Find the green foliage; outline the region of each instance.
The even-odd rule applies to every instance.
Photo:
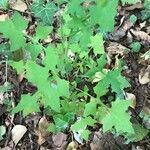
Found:
[[[131,50],[136,53],[140,51],[141,47],[141,44],[139,42],[135,42],[130,45],[130,46],[132,49]]]
[[[136,142],[137,142],[143,139],[149,132],[149,130],[144,128],[144,127],[139,124],[133,124],[133,128],[135,133],[133,134],[126,134],[125,137],[127,138],[127,142],[125,143],[128,143],[132,141],[133,143],[133,141]]]
[[[28,61],[25,68],[26,68],[26,78],[31,82],[35,84],[38,88],[39,93],[42,94],[42,104],[43,102],[45,107],[51,106],[50,107],[57,112],[61,111],[60,110],[60,97],[63,96],[68,98],[69,96],[69,85],[68,81],[63,80],[56,76],[56,78],[55,76],[51,82],[48,82],[48,71],[46,67],[42,67],[31,61]],[[37,75],[38,73],[38,77]]]
[[[70,1],[68,5],[68,11],[71,15],[79,17],[83,17],[84,15],[84,10],[81,4],[83,1],[84,0],[79,0],[73,1],[75,0],[70,0]]]
[[[71,125],[71,131],[79,133],[83,139],[88,140],[90,132],[89,126],[92,127],[96,123],[102,124],[104,132],[110,131],[111,132],[115,130],[117,134],[121,135],[130,140],[136,141],[142,138],[138,134],[135,140],[133,137],[136,133],[137,128],[130,121],[130,116],[127,111],[129,106],[130,106],[132,101],[124,100],[124,89],[131,86],[128,81],[121,73],[123,67],[115,68],[110,70],[106,69],[107,59],[104,47],[104,39],[103,34],[114,30],[115,19],[114,19],[117,13],[118,0],[64,0],[48,1],[36,0],[31,7],[32,14],[36,21],[35,34],[29,35],[25,31],[30,23],[27,22],[19,13],[15,12],[12,18],[0,23],[0,33],[2,33],[4,37],[9,39],[9,43],[3,44],[0,45],[0,51],[3,52],[10,49],[12,51],[21,50],[23,53],[23,59],[17,62],[12,60],[10,64],[16,70],[19,75],[23,73],[26,79],[37,87],[37,91],[33,95],[23,94],[20,101],[15,108],[11,109],[13,113],[23,112],[23,116],[26,116],[33,112],[39,112],[41,106],[44,110],[44,113],[52,118],[52,122],[49,126],[48,131],[53,132],[61,132],[69,129]],[[114,97],[105,104],[100,100],[101,96],[106,96],[108,91],[116,94]],[[136,2],[134,1],[128,1],[122,0],[123,5],[126,3],[131,4]],[[49,35],[51,36],[53,42],[45,42]],[[131,21],[135,22],[136,20],[135,16],[131,16]],[[54,26],[54,17],[59,25]],[[65,3],[65,9],[61,8],[61,3]],[[143,130],[143,136],[147,134],[146,130]],[[97,97],[95,98],[91,95],[89,93],[95,94]],[[134,45],[133,49],[139,49]],[[93,84],[94,81],[98,82],[97,84]],[[112,106],[109,107],[111,102]]]
[[[117,12],[116,7],[117,9],[118,0],[110,0],[112,1],[108,0],[103,0],[103,1],[97,1],[97,5],[91,7],[90,10],[90,24],[93,25],[97,24],[100,25],[100,28],[102,32],[109,32],[113,31],[114,27],[114,22],[115,24],[114,17],[116,16]],[[106,4],[104,6],[104,2],[105,1]]]
[[[17,62],[12,62],[12,65],[15,70],[16,68],[17,73],[20,74],[24,72],[25,68],[24,67],[24,63],[22,59],[21,61]]]
[[[76,122],[76,123],[72,125],[71,130],[74,132],[79,132],[80,130],[81,134],[81,137],[86,140],[88,140],[88,139],[90,132],[88,129],[85,128],[88,126],[93,126],[96,122],[96,120],[95,120],[90,117],[85,117],[87,118],[82,118]]]
[[[130,16],[130,20],[134,25],[136,23],[137,19],[138,18],[134,15],[132,15]]]
[[[33,3],[32,6],[32,12],[34,13],[35,17],[39,18],[42,23],[42,24],[47,25],[51,25],[53,22],[53,17],[56,11],[57,11],[57,7],[56,6],[53,2],[49,2],[46,4],[45,5],[43,0],[43,2],[41,1],[37,1]]]
[[[144,3],[144,10],[141,11],[141,15],[143,16],[141,16],[143,21],[148,20],[150,20],[150,1],[149,0],[145,0]]]
[[[110,110],[106,116],[106,117],[102,119],[103,129],[104,132],[109,131],[111,131],[113,127],[114,127],[117,133],[123,132],[126,133],[134,133],[134,128],[133,130],[132,123],[130,121],[130,115],[125,111],[127,111],[129,106],[131,105],[131,101],[119,100],[117,99],[116,101],[112,102],[112,106]]]
[[[37,43],[33,41],[32,43],[27,43],[24,49],[27,50],[25,51],[29,53],[29,56],[33,61],[36,60],[37,56],[39,55],[43,48],[41,44],[37,44]]]
[[[68,127],[70,122],[71,123],[74,119],[74,114],[72,113],[66,113],[65,115],[57,114],[59,115],[54,115],[53,120],[54,118],[55,127],[55,131],[60,132],[66,130]]]
[[[0,10],[1,8],[5,10],[6,10],[8,6],[8,0],[1,0],[0,3]]]
[[[59,62],[59,58],[56,52],[56,48],[52,46],[48,46],[48,48],[44,51],[46,52],[46,56],[43,62],[43,63],[48,69],[52,71],[56,71],[56,64],[57,66]]]
[[[27,22],[19,13],[15,12],[15,13],[11,19],[6,19],[6,21],[0,22],[0,33],[3,33],[4,37],[9,39],[10,41],[10,47],[11,51],[13,51],[23,48],[25,45],[25,40],[23,32],[23,29],[24,31],[27,27],[28,22],[27,24]]]
[[[95,116],[93,115],[95,115],[97,110],[96,109],[96,100],[91,100],[90,102],[85,105],[84,115],[85,117],[91,115]]]
[[[21,100],[17,106],[13,109],[12,113],[16,113],[22,111],[23,111],[23,115],[24,117],[33,112],[38,112],[41,110],[39,108],[37,99],[35,95],[34,96],[26,95],[22,95]]]
[[[145,21],[146,20],[150,20],[150,9],[146,9],[142,11],[141,12],[142,16],[142,20]]]
[[[144,2],[144,6],[146,9],[150,9],[150,0],[145,0]]]
[[[112,91],[116,93],[118,97],[122,97],[121,98],[123,97],[123,93],[122,92],[124,88],[130,87],[130,85],[128,81],[121,75],[121,71],[120,69],[117,69],[110,71],[106,74],[102,72],[103,76],[103,79],[99,81],[99,83],[95,86],[94,90],[98,97],[99,95],[99,97],[105,95],[107,92],[110,85],[112,90]]]
[[[93,52],[94,50],[95,55],[100,54],[104,54],[104,49],[103,42],[104,44],[103,40],[103,36],[98,34],[96,34],[96,35],[91,37],[91,45],[93,48]]]
[[[32,60],[36,60],[37,57],[40,53],[44,47],[43,47],[41,43],[39,43],[39,40],[41,40],[41,41],[47,38],[50,33],[51,33],[52,29],[52,28],[53,27],[49,26],[38,25],[36,28],[36,34],[32,37],[30,37],[31,41],[28,43],[26,45],[24,49],[29,52],[29,54]]]
[[[9,56],[11,55],[10,46],[10,44],[6,43],[1,43],[0,46],[0,54],[3,54]]]
[[[49,34],[50,32],[51,34],[52,28],[51,26],[46,26],[38,25],[36,28],[36,35],[35,39],[37,40],[41,39],[42,40],[47,38]]]

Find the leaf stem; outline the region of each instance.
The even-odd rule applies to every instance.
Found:
[[[108,108],[101,100],[99,100],[88,93],[76,87],[74,88],[78,91],[79,91],[93,99],[96,99],[99,104],[104,107],[108,110],[109,110],[109,106]]]

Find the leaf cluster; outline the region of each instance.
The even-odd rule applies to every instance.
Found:
[[[52,118],[52,122],[49,126],[48,131],[53,132],[64,131],[69,129],[74,132],[80,132],[83,139],[88,140],[90,132],[89,127],[99,123],[103,125],[103,132],[111,132],[123,135],[127,138],[133,141],[136,141],[142,138],[142,137],[133,138],[137,131],[138,126],[132,124],[130,115],[128,112],[128,108],[133,105],[131,100],[124,100],[124,89],[130,87],[129,81],[121,74],[122,70],[122,66],[109,70],[105,68],[107,61],[104,46],[104,33],[110,32],[114,30],[115,19],[114,19],[117,13],[118,0],[58,0],[44,3],[46,2],[39,0],[32,4],[31,9],[32,17],[36,17],[37,23],[35,30],[35,34],[29,35],[27,31],[29,26],[29,21],[16,11],[12,17],[0,23],[0,32],[8,42],[7,45],[0,45],[0,51],[10,48],[10,52],[14,53],[18,51],[22,52],[22,56],[17,62],[12,59],[10,65],[16,70],[18,74],[23,74],[26,79],[37,87],[36,93],[32,94],[23,94],[20,101],[16,107],[12,109],[12,113],[22,112],[24,117],[34,112],[40,112],[40,108],[44,106],[44,113]],[[107,96],[107,92],[115,93],[115,95],[112,102],[106,103],[102,101],[102,96]],[[47,39],[51,38],[55,33],[60,41],[61,42],[50,42],[46,43]],[[122,0],[123,5],[127,2],[130,4],[136,2]],[[55,28],[54,23],[56,20],[59,25]],[[143,136],[144,136],[148,133],[143,129]],[[61,5],[65,5],[65,8],[61,9]],[[91,83],[90,87],[85,82]],[[93,84],[94,79],[97,83]],[[79,88],[81,84],[83,87]]]

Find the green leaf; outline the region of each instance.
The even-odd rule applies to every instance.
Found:
[[[73,44],[78,44],[79,42],[82,51],[87,51],[88,46],[91,41],[90,38],[92,34],[92,33],[91,29],[90,29],[88,24],[81,18],[77,18],[75,15],[75,17],[71,17],[73,18],[67,23],[68,25],[68,29],[71,29],[72,31],[70,38],[70,43]]]
[[[141,11],[142,16],[140,17],[142,17],[142,21],[148,20],[149,22],[150,20],[150,1],[149,0],[145,0],[144,3],[144,10]]]
[[[106,76],[103,80],[99,81],[99,82],[94,88],[94,92],[98,95],[96,96],[100,97],[106,94],[108,90],[109,84],[110,84],[107,79],[107,78]]]
[[[8,0],[0,0],[0,8],[1,8],[5,10],[7,9],[8,5]]]
[[[66,130],[69,125],[70,122],[74,120],[74,116],[73,113],[66,113],[65,115],[57,114],[59,115],[54,115],[53,119],[54,119],[55,124],[56,128],[57,133],[58,132]]]
[[[95,120],[90,117],[85,117],[87,118],[82,118],[78,121],[74,122],[76,123],[72,125],[71,130],[75,132],[77,132],[82,129],[84,129],[88,124],[88,126],[92,126],[97,122]]]
[[[61,106],[63,107],[61,107],[64,112],[76,112],[78,110],[78,106],[79,104],[74,101],[69,101],[66,99],[65,99],[61,101]]]
[[[25,65],[23,61],[24,60],[22,60],[18,62],[14,62],[14,61],[10,64],[15,70],[16,68],[17,74],[20,74],[24,72],[25,70]]]
[[[34,13],[35,17],[39,18],[40,20],[41,22],[42,20],[43,25],[51,25],[53,22],[53,17],[55,13],[57,10],[57,9],[56,5],[52,2],[47,3],[46,5],[42,2],[34,2],[32,5],[32,12]]]
[[[81,4],[83,1],[84,0],[71,0],[68,4],[68,14],[69,12],[72,16],[83,17],[84,15],[84,10]]]
[[[98,84],[94,87],[94,90],[98,97],[99,95],[99,97],[105,95],[108,90],[108,88],[111,84],[111,87],[112,91],[116,93],[118,97],[122,98],[123,96],[123,89],[129,87],[130,87],[130,85],[128,81],[127,82],[126,78],[121,75],[121,70],[119,69],[114,69],[116,70],[109,71],[102,80],[100,80]]]
[[[22,95],[21,98],[21,100],[15,108],[13,108],[12,113],[17,113],[21,111],[23,111],[23,115],[24,117],[31,113],[35,112],[39,112],[40,110],[38,104],[37,99],[35,95],[34,96],[26,95]]]
[[[36,28],[36,37],[37,39],[41,39],[42,40],[47,38],[49,34],[49,32],[50,34],[52,30],[52,26],[46,26],[38,25]]]
[[[124,136],[127,138],[127,143],[132,142],[137,142],[143,139],[149,132],[150,131],[139,124],[133,124],[134,132],[136,133],[132,134],[128,134]]]
[[[10,47],[12,51],[14,51],[24,47],[25,43],[25,39],[24,37],[23,30],[25,30],[26,29],[28,24],[27,22],[19,13],[15,12],[15,13],[11,19],[7,19],[3,22],[0,22],[0,33],[4,33],[3,34],[5,38],[9,38],[10,42]]]
[[[96,117],[99,121],[101,124],[102,118],[103,120],[106,116],[108,112],[108,108],[103,106],[98,107],[98,110],[96,111],[97,113],[96,112]]]
[[[103,42],[104,44],[103,37],[103,36],[99,34],[95,34],[97,35],[91,37],[91,45],[93,48],[93,52],[94,50],[95,55],[100,54],[104,54],[105,52],[104,51],[104,47]]]
[[[2,140],[4,135],[5,135],[6,131],[6,127],[2,125],[0,127],[0,142]]]
[[[119,69],[115,69],[114,71],[110,71],[108,75],[108,79],[111,86],[112,91],[118,94],[116,95],[119,97],[124,97],[122,96],[123,94],[123,89],[131,86],[130,85],[130,84],[126,78],[121,75],[121,70]]]
[[[87,141],[91,132],[88,130],[83,130],[81,133],[81,137],[85,140]]]
[[[135,42],[130,45],[130,46],[132,49],[132,51],[136,53],[140,51],[141,47],[141,44],[139,42]]]
[[[98,60],[97,58],[97,64],[98,66],[93,65],[90,69],[91,70],[87,71],[85,75],[90,77],[90,78],[95,75],[96,72],[102,71],[107,62],[106,56],[104,53],[103,56],[102,54]]]
[[[85,105],[84,116],[85,117],[89,115],[93,115],[93,117],[96,113],[96,107],[97,103],[96,105],[96,100],[91,100],[90,102]]]
[[[49,82],[48,81],[48,70],[43,67],[40,66],[35,63],[36,62],[31,61],[27,61],[25,68],[26,70],[26,78],[31,82],[39,87],[44,88],[45,83]]]
[[[141,11],[142,17],[142,21],[149,20],[150,20],[150,9],[146,9]]]
[[[131,124],[130,119],[131,118],[129,114],[125,111],[127,111],[129,106],[131,105],[131,101],[127,100],[119,100],[117,99],[116,101],[112,102],[112,108],[111,106],[110,111],[107,115],[107,116],[102,119],[103,129],[104,132],[109,131],[111,131],[113,127],[115,128],[117,133],[133,133],[134,135],[134,130],[132,126],[132,122]]]
[[[71,130],[74,132],[80,132],[81,133],[81,137],[86,140],[88,140],[88,139],[90,132],[90,131],[86,129],[88,125],[89,126],[93,126],[96,122],[96,120],[95,120],[90,117],[85,117],[87,118],[82,118],[74,123],[71,127]]]
[[[11,58],[10,44],[6,43],[1,43],[0,46],[0,54],[3,54],[9,56]]]
[[[90,42],[90,40],[91,32],[87,30],[89,30],[90,29],[86,28],[84,29],[80,32],[79,33],[79,38],[80,36],[79,40],[80,46],[82,50],[83,51],[87,51],[88,46]]]
[[[150,0],[145,0],[144,3],[144,8],[146,9],[150,9]]]
[[[38,55],[39,55],[43,48],[41,44],[33,43],[27,43],[25,47],[25,50],[30,53],[31,58],[34,62],[35,61]]]
[[[26,64],[26,78],[31,82],[35,84],[38,88],[39,92],[43,95],[43,99],[41,100],[44,104],[44,107],[48,107],[49,106],[54,110],[57,112],[61,111],[60,110],[60,97],[64,97],[69,98],[70,93],[69,90],[69,82],[56,76],[53,82],[48,82],[49,71],[46,67],[42,67],[31,61],[28,61]]]
[[[110,32],[114,30],[114,25],[115,21],[114,19],[117,13],[117,10],[118,0],[104,0],[102,1],[97,1],[97,4],[96,5],[91,7],[90,10],[90,21],[89,19],[91,26],[92,24],[92,26],[97,24],[100,25],[100,28],[102,32]]]
[[[68,126],[68,122],[64,121],[62,116],[61,118],[60,115],[55,116],[53,118],[55,123],[56,131],[59,132],[64,131]]]
[[[135,4],[142,1],[138,0],[121,0],[123,5],[128,4]]]
[[[55,133],[56,132],[56,128],[55,124],[51,123],[48,127],[47,131],[48,130],[50,132]]]
[[[68,98],[69,98],[70,93],[69,90],[69,82],[63,79],[61,79],[57,77],[55,81],[57,83],[51,83],[51,87],[56,90],[59,94],[59,96],[64,96]]]
[[[44,59],[43,64],[49,69],[53,71],[56,71],[56,64],[57,66],[59,62],[59,58],[57,53],[57,49],[51,45],[50,45],[46,48],[45,53],[46,51],[46,57]]]
[[[134,24],[135,24],[137,20],[137,16],[133,15],[130,16],[130,21]]]

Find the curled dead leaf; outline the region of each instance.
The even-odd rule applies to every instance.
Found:
[[[146,45],[150,45],[150,34],[149,36],[146,32],[142,31],[139,31],[131,29],[130,32],[131,30],[131,34],[133,34],[136,38],[136,39],[140,41],[144,44]]]
[[[119,55],[123,57],[123,55],[127,53],[128,52],[128,48],[127,48],[124,46],[116,42],[111,42],[107,45],[109,46],[106,48],[106,52],[107,51],[109,56],[111,57],[113,55]]]
[[[59,150],[63,150],[66,149],[67,145],[67,135],[61,132],[60,133],[54,134],[52,136],[52,140],[55,147],[55,149]]]
[[[117,41],[116,42],[120,40],[121,39],[126,36],[126,32],[133,26],[133,24],[128,18],[126,21],[124,16],[121,20],[120,24],[116,29],[116,30],[108,35],[108,39],[113,41]]]
[[[139,2],[140,3],[136,3],[136,4],[125,7],[125,10],[130,11],[137,9],[142,9],[143,8],[143,4]]]
[[[79,147],[77,142],[73,141],[70,143],[69,143],[66,150],[77,150],[78,146]]]
[[[27,131],[27,128],[25,126],[21,125],[15,125],[12,130],[11,132],[12,136],[12,139],[16,146],[18,143]]]
[[[45,138],[50,134],[47,129],[49,125],[49,123],[44,115],[40,120],[38,125],[38,129],[37,129],[36,133],[38,137],[38,144],[41,145],[45,142]]]
[[[134,110],[136,106],[136,96],[134,94],[130,93],[126,93],[128,92],[124,93],[126,94],[126,99],[133,101],[132,102],[131,106]]]
[[[142,69],[140,72],[139,76],[139,80],[140,84],[143,84],[141,85],[146,84],[150,82],[150,64],[146,69]]]
[[[21,82],[24,78],[25,76],[25,72],[24,72],[18,75],[18,81]]]
[[[22,12],[26,12],[24,11],[27,10],[27,6],[25,2],[21,0],[17,0],[16,2],[10,4],[10,8],[11,8],[15,10]]]

